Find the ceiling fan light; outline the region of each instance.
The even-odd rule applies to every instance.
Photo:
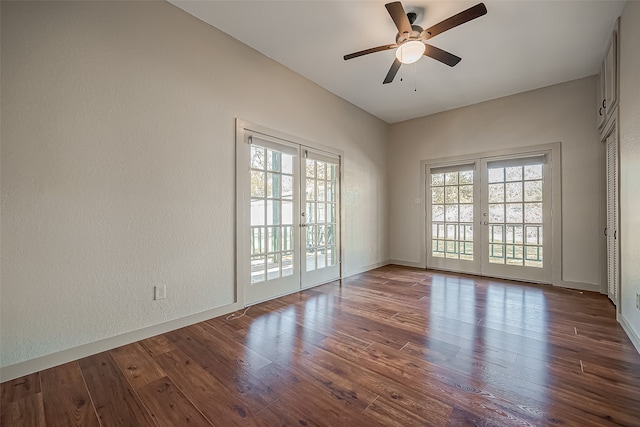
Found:
[[[425,44],[421,41],[415,40],[411,40],[413,41],[408,41],[400,45],[396,51],[396,57],[401,63],[406,64],[411,64],[417,61],[422,57],[424,53],[426,48]]]

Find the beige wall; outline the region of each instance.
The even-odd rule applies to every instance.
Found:
[[[620,157],[620,202],[621,286],[621,315],[623,324],[640,352],[640,311],[635,307],[636,297],[640,290],[640,124],[640,1],[627,1],[621,20],[620,85],[619,115]]]
[[[424,204],[415,204],[415,198],[425,199],[420,190],[420,161],[559,142],[562,152],[562,245],[563,265],[561,285],[600,290],[603,264],[601,231],[602,175],[603,152],[595,124],[595,77],[590,77],[399,123],[391,126],[389,144],[390,190],[390,258],[406,264],[419,264],[421,260],[421,223],[424,219]]]
[[[327,146],[336,147],[344,152],[345,274],[363,270],[387,261],[387,195],[386,124],[166,2],[2,2],[2,105],[2,205],[1,363],[4,367],[220,307],[231,307],[234,297],[235,118],[239,118]],[[153,302],[153,285],[167,284],[167,300]]]

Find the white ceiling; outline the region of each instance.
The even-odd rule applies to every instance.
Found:
[[[371,0],[367,1],[268,1],[191,1],[169,0],[175,5],[248,45],[337,95],[389,123],[393,123],[483,101],[596,74],[615,20],[622,12],[625,1],[566,0],[542,1],[489,0],[484,2],[488,10],[486,15],[434,37],[429,43],[463,58],[453,69],[426,56],[413,65],[403,65],[392,84],[382,85],[383,80],[394,59],[394,50],[376,53],[345,61],[343,55],[376,46],[394,43],[397,30],[384,6],[386,1]],[[415,23],[426,28],[478,3],[474,1],[405,0],[403,4],[407,12],[421,7],[422,12]]]

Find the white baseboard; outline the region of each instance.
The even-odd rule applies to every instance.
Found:
[[[636,349],[640,354],[640,338],[633,328],[623,315],[620,312],[617,316],[618,321],[630,339]]]
[[[388,265],[391,263],[389,260],[385,260],[377,263],[371,264],[369,265],[344,272],[342,277],[345,278],[359,274],[378,268]]]
[[[174,330],[233,312],[242,308],[240,302],[227,305],[148,327],[61,351],[0,368],[0,382],[7,381],[89,356],[138,341]]]
[[[601,293],[601,285],[595,284],[586,283],[569,281],[564,281],[564,280],[558,283],[553,285],[564,288],[573,289]]]
[[[387,263],[391,264],[410,267],[419,268],[424,268],[426,267],[419,262],[414,262],[402,260],[392,259]]]

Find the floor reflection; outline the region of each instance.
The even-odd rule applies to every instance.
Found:
[[[286,367],[303,355],[310,356],[309,347],[305,347],[305,343],[313,343],[317,341],[322,331],[330,331],[334,329],[335,305],[335,298],[332,294],[322,294],[313,295],[305,294],[305,301],[301,304],[289,305],[277,310],[261,314],[254,314],[245,336],[245,345],[247,349],[269,355],[272,360]]]
[[[474,379],[473,387],[484,388],[493,384],[505,388],[526,399],[533,399],[542,404],[547,404],[547,391],[546,386],[549,381],[547,365],[549,354],[547,311],[545,296],[540,289],[498,282],[435,274],[430,282],[428,302],[428,332],[425,338],[425,347],[432,349],[445,348],[445,344],[459,348],[455,354],[449,349],[441,365]]]

